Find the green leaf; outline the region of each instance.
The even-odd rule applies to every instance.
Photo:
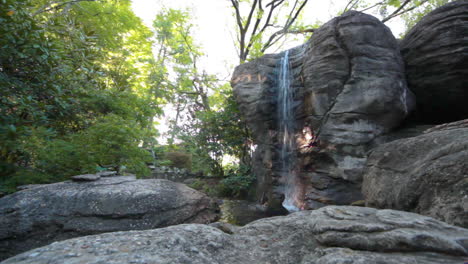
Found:
[[[402,3],[398,0],[389,0],[388,3],[388,5],[396,7],[399,7],[401,4]]]

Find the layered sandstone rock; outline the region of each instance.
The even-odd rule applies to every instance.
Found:
[[[297,174],[296,203],[299,208],[316,208],[329,204],[349,204],[362,198],[360,189],[368,145],[373,139],[399,125],[414,106],[414,100],[406,85],[403,63],[397,42],[388,28],[374,17],[358,12],[349,12],[330,21],[317,30],[307,43],[288,52],[292,78],[291,85],[294,95],[294,109],[297,162],[294,169]],[[281,146],[279,139],[282,135],[278,130],[277,104],[278,90],[278,65],[283,53],[267,55],[236,67],[231,83],[238,102],[252,132],[256,146],[253,163],[254,171],[258,180],[257,200],[268,205],[271,210],[280,210],[284,194],[285,180],[280,171],[278,150]]]
[[[373,149],[367,163],[362,189],[365,196],[366,205],[379,208],[388,208],[413,212],[430,216],[454,225],[468,227],[468,119],[454,123],[447,124],[432,128],[422,135],[405,139],[396,140]]]
[[[416,96],[418,117],[425,122],[436,123],[444,123],[468,118],[468,87],[467,83],[468,69],[468,0],[452,2],[437,9],[427,15],[410,30],[401,43],[401,51],[405,62],[408,85]]]

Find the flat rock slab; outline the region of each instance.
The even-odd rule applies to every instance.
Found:
[[[122,264],[132,263],[163,264],[167,263],[218,264],[244,264],[248,263],[265,264],[368,263],[404,263],[459,264],[463,262],[468,254],[468,230],[443,223],[432,218],[406,212],[347,206],[329,206],[313,211],[304,211],[281,217],[275,217],[259,220],[240,228],[230,230],[229,234],[211,226],[203,225],[187,224],[152,230],[117,232],[77,238],[51,244],[47,246],[29,251],[2,262],[2,264],[28,264],[45,263],[52,264],[105,263]]]
[[[105,177],[97,181],[83,182],[75,182],[71,181],[45,185],[17,192],[0,199],[0,260],[34,248],[46,245],[52,242],[80,236],[114,231],[151,229],[184,223],[209,223],[217,220],[219,210],[215,202],[204,194],[179,183],[156,179],[138,180],[131,176]]]

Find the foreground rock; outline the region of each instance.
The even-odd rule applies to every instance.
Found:
[[[360,192],[363,170],[365,165],[369,142],[399,125],[414,106],[414,100],[411,92],[407,89],[403,62],[397,42],[389,29],[376,18],[359,12],[348,12],[325,24],[313,34],[309,42],[288,52],[292,75],[291,87],[294,93],[294,109],[296,148],[293,154],[297,156],[296,172],[296,208],[317,208],[330,204],[346,205],[363,198]],[[236,98],[250,128],[257,146],[253,161],[253,168],[258,180],[258,202],[267,204],[270,209],[279,209],[284,198],[285,173],[281,172],[278,150],[281,146],[282,133],[278,127],[278,66],[284,53],[266,55],[260,58],[238,66],[235,71],[231,82]]]
[[[122,177],[102,178],[98,181],[86,182],[64,182],[45,185],[21,191],[4,197],[0,199],[0,258],[3,259],[33,248],[46,245],[52,242],[79,236],[122,230],[137,230],[150,229],[184,223],[209,223],[217,219],[216,206],[214,202],[205,195],[186,186],[165,180],[137,180],[133,177]]]
[[[21,254],[2,263],[6,264],[15,263],[19,264],[36,263],[63,264],[91,263],[147,263],[236,264],[256,263],[261,264],[369,263],[409,263],[458,264],[463,262],[468,254],[468,230],[452,226],[425,216],[392,210],[378,210],[370,208],[329,206],[313,211],[304,211],[281,217],[275,217],[256,221],[241,228],[232,230],[233,234],[229,234],[208,225],[180,225],[160,229],[144,231],[117,232],[71,239],[53,244]]]
[[[406,66],[407,78],[410,89],[415,93],[417,100],[419,117],[426,122],[444,123],[468,118],[468,108],[465,104],[468,100],[468,87],[465,82],[468,75],[468,0],[463,0],[450,3],[435,10],[427,15],[410,30],[401,43],[401,50]]]
[[[363,183],[363,191],[366,201],[366,205],[379,208],[390,208],[399,210],[410,211],[430,216],[448,223],[468,228],[468,120],[455,123],[443,125],[430,129],[425,134],[415,137],[398,140],[379,146],[373,150],[368,160]]]

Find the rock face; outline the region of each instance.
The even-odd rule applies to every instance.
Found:
[[[296,202],[298,208],[317,208],[330,204],[346,205],[361,199],[360,187],[369,141],[399,125],[414,105],[414,100],[406,85],[403,63],[397,42],[388,28],[374,17],[358,12],[348,12],[325,24],[313,34],[309,42],[288,52],[292,75],[291,85],[294,95],[294,112],[297,161],[295,165],[296,177]],[[259,202],[267,204],[270,210],[279,210],[284,196],[285,178],[281,175],[278,151],[282,134],[278,130],[277,102],[278,92],[278,65],[283,53],[267,55],[237,67],[231,81],[236,98],[252,132],[256,146],[253,162],[254,172],[258,179],[257,196]]]
[[[366,205],[379,208],[389,208],[414,212],[433,217],[451,224],[468,228],[468,120],[432,128],[426,133],[416,137],[398,140],[379,146],[373,150],[368,160],[362,188],[366,201]]]
[[[468,1],[464,0],[450,3],[435,10],[426,16],[411,29],[401,43],[401,50],[406,66],[407,77],[409,88],[416,94],[419,116],[423,121],[435,123],[449,122],[468,118],[468,108],[466,103],[468,99],[468,88],[466,80],[468,73]]]
[[[150,263],[235,264],[255,263],[268,264],[365,263],[405,263],[458,264],[463,262],[468,254],[468,230],[452,226],[425,216],[399,211],[343,206],[328,206],[318,210],[298,212],[287,216],[262,219],[237,229],[233,229],[226,233],[214,227],[194,224],[174,226],[155,230],[118,232],[76,238],[56,243],[24,253],[2,262],[2,264],[10,264],[47,263],[52,264],[73,263],[115,263]]]
[[[217,208],[214,202],[205,195],[183,185],[164,180],[137,180],[133,177],[104,177],[97,181],[85,182],[64,182],[45,185],[21,191],[4,197],[0,199],[0,260],[33,248],[46,245],[52,242],[85,235],[124,230],[137,230],[150,229],[184,223],[208,223],[217,220]]]

